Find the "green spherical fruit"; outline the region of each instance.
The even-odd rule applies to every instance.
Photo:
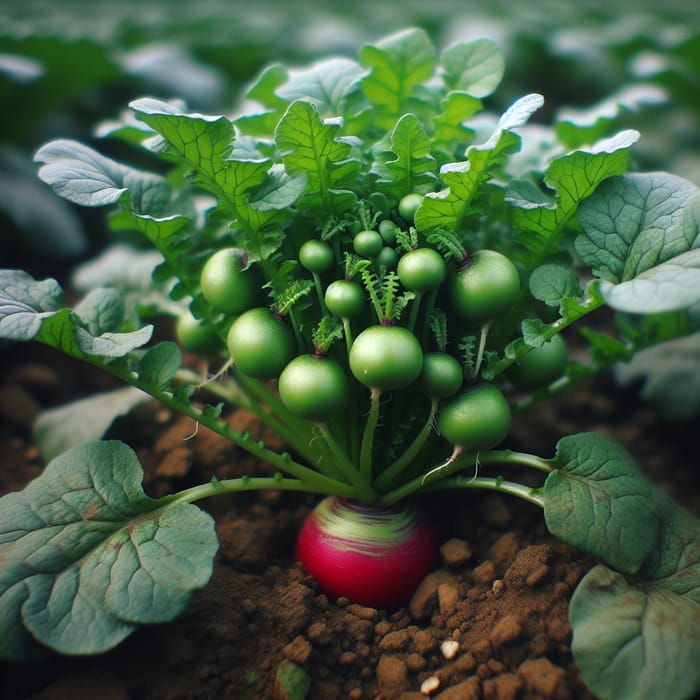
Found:
[[[337,362],[321,356],[307,354],[298,356],[288,363],[279,377],[278,386],[281,400],[293,413],[309,420],[325,422],[345,409],[349,401],[350,389],[349,380],[344,370]]]
[[[511,365],[506,372],[506,376],[519,388],[526,390],[533,390],[550,384],[561,376],[566,366],[568,360],[566,343],[560,335],[555,335],[541,346],[533,348]]]
[[[202,269],[200,279],[201,290],[207,302],[218,311],[232,315],[237,315],[259,303],[261,294],[261,280],[255,268],[246,268],[247,258],[246,252],[238,248],[226,248],[218,251],[209,258]]]
[[[474,452],[490,449],[500,443],[506,436],[510,428],[512,417],[510,406],[501,391],[493,384],[486,383],[472,387],[443,404],[437,416],[437,423],[440,434],[451,444],[467,451]]]
[[[227,346],[234,363],[244,374],[260,379],[270,379],[278,377],[283,369],[296,353],[296,344],[292,330],[286,322],[276,316],[269,308],[256,307],[246,311],[235,319],[230,328],[227,337]]]
[[[450,280],[448,290],[450,301],[454,309],[464,318],[478,322],[492,321],[504,315],[518,299],[520,292],[520,278],[517,268],[506,256],[494,250],[480,250],[473,255],[466,264],[457,270]]]

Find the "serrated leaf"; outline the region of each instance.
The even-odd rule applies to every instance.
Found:
[[[544,176],[544,184],[555,193],[554,201],[543,199],[540,193],[528,202],[521,182],[515,190],[506,189],[506,200],[515,207],[514,224],[520,231],[518,239],[525,249],[525,259],[529,268],[543,263],[551,255],[557,251],[565,233],[565,227],[570,218],[574,216],[582,201],[591,195],[603,181],[625,171],[628,163],[628,150],[639,138],[638,132],[627,130],[594,145],[591,149],[574,151],[554,159],[549,165]]]
[[[227,117],[183,112],[172,104],[149,98],[142,98],[129,103],[132,110],[166,140],[174,157],[196,171],[202,186],[220,196],[230,199],[241,195],[249,189],[260,185],[265,178],[268,167],[267,159],[261,157],[240,159],[232,157],[234,130],[232,122]]]
[[[0,270],[0,338],[19,341],[33,340],[39,332],[44,319],[54,314],[63,307],[65,302],[63,292],[59,284],[53,279],[38,281],[22,270]]]
[[[502,79],[505,67],[505,60],[502,52],[494,41],[487,39],[480,39],[467,43],[460,43],[447,48],[441,55],[441,65],[443,69],[443,79],[450,90],[462,91],[476,98],[483,98],[492,93]]]
[[[128,193],[130,206],[136,211],[156,214],[164,210],[171,197],[171,187],[162,176],[128,167],[102,155],[90,147],[73,140],[62,139],[47,143],[36,152],[35,161],[42,163],[38,173],[40,178],[54,189],[57,194],[74,203],[91,207],[103,206],[117,203]]]
[[[415,87],[429,79],[432,75],[437,62],[437,56],[435,48],[427,33],[423,29],[414,28],[402,31],[372,45],[363,46],[359,54],[361,63],[370,68],[370,73],[362,80],[362,90],[373,108],[374,122],[382,129],[389,130],[403,114],[413,111],[420,106],[413,97]]]
[[[480,100],[464,92],[451,91],[440,102],[441,112],[434,117],[433,122],[435,133],[433,139],[433,144],[443,144],[445,149],[452,153],[456,145],[469,143],[474,135],[474,130],[465,125],[465,121],[481,110],[483,106]]]
[[[352,205],[357,198],[350,192],[343,189],[353,184],[359,168],[359,163],[349,159],[351,146],[339,137],[339,126],[337,122],[322,121],[315,106],[305,101],[297,101],[292,103],[279,123],[275,133],[275,141],[281,153],[287,172],[293,176],[305,173],[307,180],[306,191],[311,198],[309,204],[319,206],[331,212],[341,213]]]
[[[195,590],[208,583],[217,544],[212,518],[190,503],[163,504],[146,496],[141,488],[142,470],[132,449],[119,442],[90,442],[71,449],[49,463],[42,475],[21,491],[0,498],[0,658],[18,660],[30,657],[35,649],[32,639],[63,654],[98,654],[115,646],[133,631],[136,624],[168,622],[183,611]]]
[[[420,230],[429,231],[443,227],[456,231],[460,230],[467,216],[473,213],[472,202],[479,193],[481,188],[490,177],[495,168],[503,163],[507,155],[518,150],[520,145],[520,137],[510,130],[523,124],[531,114],[543,104],[543,98],[539,95],[528,95],[515,102],[501,117],[495,130],[485,143],[468,147],[466,154],[467,161],[444,164],[440,171],[440,179],[448,188],[436,193],[427,193],[415,216],[415,223]]]
[[[544,486],[544,512],[548,529],[556,536],[568,543],[594,555],[622,572],[635,573],[654,547],[657,529],[657,516],[650,508],[651,487],[643,478],[630,455],[622,446],[607,435],[596,433],[583,433],[563,438],[559,441],[554,462],[555,470],[548,476]]]
[[[162,389],[168,387],[176,373],[182,366],[183,362],[182,353],[177,344],[171,341],[163,341],[148,350],[139,363],[139,379],[146,384]]]
[[[138,117],[166,140],[175,153],[198,171],[207,176],[213,181],[217,181],[224,160],[230,152],[234,136],[233,124],[226,117],[218,115],[205,115],[197,113],[186,113],[173,104],[151,98],[141,98],[130,102],[129,107]]]
[[[321,115],[330,116],[339,116],[344,114],[347,101],[350,95],[358,90],[361,78],[365,75],[365,71],[356,61],[346,58],[337,57],[323,60],[313,64],[307,68],[289,71],[286,83],[277,89],[277,95],[290,103],[298,99],[302,99],[314,103]]]
[[[33,426],[33,436],[44,462],[48,462],[69,449],[85,442],[97,440],[103,437],[116,418],[127,413],[137,406],[151,400],[149,396],[135,387],[125,387],[109,391],[95,394],[88,397],[42,411]]]
[[[399,197],[406,194],[417,191],[426,186],[431,187],[436,179],[434,172],[436,162],[430,151],[430,140],[427,133],[415,115],[407,114],[400,118],[390,135],[390,151],[379,153],[371,170],[379,176],[376,184],[379,189]]]
[[[700,236],[698,225],[700,218],[700,190],[693,184],[682,178],[665,173],[629,174],[610,180],[580,206],[579,219],[584,232],[576,238],[576,250],[582,258],[604,282],[601,289],[606,302],[615,309],[632,313],[657,313],[690,307],[700,301]]]

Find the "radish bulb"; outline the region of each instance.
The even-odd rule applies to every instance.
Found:
[[[376,608],[394,610],[407,603],[419,583],[436,565],[438,557],[438,543],[433,527],[425,517],[412,507],[387,507],[363,505],[337,497],[332,496],[323,500],[308,516],[298,537],[296,553],[297,558],[330,598],[346,597],[356,603]]]

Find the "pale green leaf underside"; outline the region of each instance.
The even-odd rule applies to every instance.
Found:
[[[572,650],[590,689],[601,697],[619,700],[682,700],[692,697],[700,685],[700,604],[666,590],[645,590],[629,583],[620,575],[601,565],[586,574],[570,601],[570,615],[573,631]]]
[[[43,460],[48,462],[70,448],[85,442],[101,439],[117,417],[125,414],[138,405],[150,400],[149,396],[135,387],[129,386],[101,393],[43,411],[35,422],[33,434]]]
[[[29,484],[22,492],[10,493],[0,500],[0,658],[15,659],[31,654],[32,640],[65,654],[101,653],[115,646],[139,624],[165,622],[181,614],[194,591],[208,583],[217,541],[211,517],[187,502],[164,506],[142,493],[142,470],[133,451],[119,442],[89,442],[71,449],[52,461],[41,476]]]
[[[479,39],[468,43],[460,43],[447,48],[441,55],[441,64],[444,71],[443,78],[447,86],[452,90],[462,91],[480,99],[490,95],[500,82],[505,68],[505,59],[497,44],[490,39]]]
[[[276,94],[290,103],[298,99],[312,101],[323,115],[336,116],[343,114],[347,97],[359,88],[361,79],[365,74],[365,70],[356,62],[350,59],[338,57],[320,61],[305,69],[289,71],[286,83],[277,89]]]
[[[117,203],[128,191],[134,210],[154,213],[162,210],[170,199],[171,189],[166,180],[161,176],[126,166],[102,155],[90,147],[73,140],[62,139],[50,142],[38,150],[35,156],[36,161],[42,163],[38,173],[40,178],[49,185],[61,196],[70,201],[83,206],[98,207]]]
[[[584,232],[576,239],[576,250],[586,263],[605,281],[601,289],[607,303],[615,309],[632,313],[657,313],[690,307],[700,301],[700,233],[698,226],[700,207],[700,190],[692,183],[669,173],[627,174],[609,180],[581,205],[578,216]]]
[[[57,312],[64,304],[64,296],[60,285],[53,278],[38,282],[24,271],[7,269],[0,271],[0,338],[21,341],[32,340],[39,332],[43,319]]]

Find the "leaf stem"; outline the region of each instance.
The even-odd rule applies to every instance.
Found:
[[[329,448],[331,454],[335,460],[335,465],[344,478],[348,481],[353,484],[357,492],[357,496],[360,501],[367,503],[374,503],[377,499],[377,494],[370,485],[364,474],[358,471],[345,452],[338,444],[331,432],[327,424],[319,422],[315,424]]]
[[[381,491],[386,490],[395,482],[397,478],[419,453],[425,444],[434,426],[436,413],[437,413],[438,402],[435,399],[431,404],[429,415],[423,426],[407,449],[391,464],[379,475],[375,482],[375,487]]]
[[[533,488],[518,482],[506,480],[501,477],[473,477],[457,476],[450,479],[446,479],[429,486],[425,491],[432,491],[450,489],[483,489],[496,491],[515,496],[525,501],[544,509],[544,498],[539,488]]]
[[[325,494],[329,493],[324,489],[317,489],[301,480],[286,478],[279,475],[271,477],[250,477],[246,476],[233,479],[215,480],[189,488],[171,495],[159,499],[161,503],[192,502],[213,496],[229,493],[257,490],[275,490],[312,492]],[[339,492],[333,495],[347,495]]]
[[[370,408],[361,442],[360,455],[360,473],[368,482],[372,482],[373,452],[374,438],[379,419],[380,407],[381,390],[372,387],[370,397]]]
[[[469,464],[473,464],[477,470],[479,465],[492,464],[510,464],[529,467],[548,473],[553,471],[552,462],[534,455],[508,450],[497,450],[477,453],[473,452],[453,454],[436,467],[391,491],[380,498],[380,502],[384,505],[391,505],[411,495],[416,492],[433,490],[439,484],[445,482],[446,478],[464,469]],[[478,478],[475,473],[474,477],[468,478],[464,477],[468,482]]]
[[[122,381],[140,389],[162,403],[191,418],[197,423],[203,425],[259,459],[267,462],[279,470],[297,478],[309,487],[309,491],[355,497],[357,492],[353,487],[318,472],[293,460],[288,453],[280,454],[269,448],[261,441],[256,441],[247,435],[234,431],[225,421],[207,414],[206,412],[189,403],[178,399],[176,395],[166,389],[142,381],[136,373],[114,363],[104,364],[96,357],[84,355],[79,358],[110,373]]]

